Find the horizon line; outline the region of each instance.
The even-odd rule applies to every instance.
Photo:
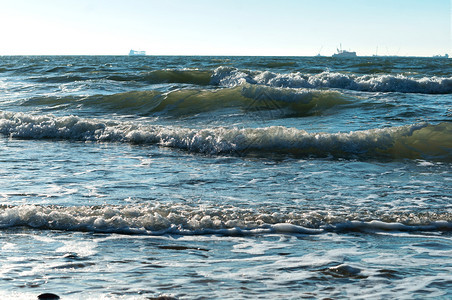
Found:
[[[358,58],[381,57],[407,57],[430,58],[445,58],[448,54],[448,58],[452,58],[452,55],[449,55],[449,52],[444,54],[436,54],[427,56],[421,55],[374,55],[376,54],[368,55],[358,55],[355,57],[334,57],[331,55],[318,55],[320,54],[312,55],[285,55],[263,54],[256,55],[244,54],[150,54],[140,55],[118,54],[0,54],[0,58],[2,56],[116,56],[139,57],[145,57],[168,56],[183,56],[206,57],[212,56],[219,57],[313,57],[326,58],[351,59]]]

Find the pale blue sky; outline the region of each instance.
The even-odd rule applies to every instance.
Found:
[[[321,50],[322,55],[332,55],[342,42],[342,48],[356,50],[359,55],[374,55],[378,46],[378,55],[405,55],[428,56],[447,53],[451,54],[451,0],[234,0],[163,0],[159,1],[147,0],[0,0],[0,24],[1,28],[0,55],[47,54],[51,55],[62,54],[98,54],[115,55],[127,54],[130,49],[143,50],[152,55],[315,55]]]

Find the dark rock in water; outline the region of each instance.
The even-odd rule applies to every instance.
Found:
[[[330,267],[329,270],[335,272],[339,274],[346,275],[356,275],[360,273],[361,271],[360,269],[343,264],[333,267]]]
[[[78,257],[79,256],[75,253],[66,253],[63,257],[67,259],[77,259]]]
[[[179,299],[169,296],[157,296],[159,297],[155,297],[147,298],[150,300],[177,300]]]
[[[361,270],[358,268],[353,267],[345,264],[342,264],[337,266],[331,267],[322,271],[324,274],[339,278],[344,278],[348,277],[351,278],[360,279],[367,278],[367,276],[361,274]]]
[[[56,300],[61,298],[57,295],[52,293],[43,293],[38,296],[38,299],[45,300]]]

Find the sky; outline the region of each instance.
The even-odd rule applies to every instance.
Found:
[[[389,55],[426,56],[452,54],[451,0],[227,0],[39,0],[0,0],[0,55],[127,55],[130,49],[146,51],[147,55],[260,55],[293,56],[332,55],[341,44],[343,49],[356,51],[358,55]]]

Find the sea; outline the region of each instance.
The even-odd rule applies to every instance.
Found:
[[[352,59],[324,57],[91,56],[0,56],[0,294],[3,299],[38,299],[44,295],[68,299],[452,299],[452,60],[443,58],[391,57],[357,57]]]

